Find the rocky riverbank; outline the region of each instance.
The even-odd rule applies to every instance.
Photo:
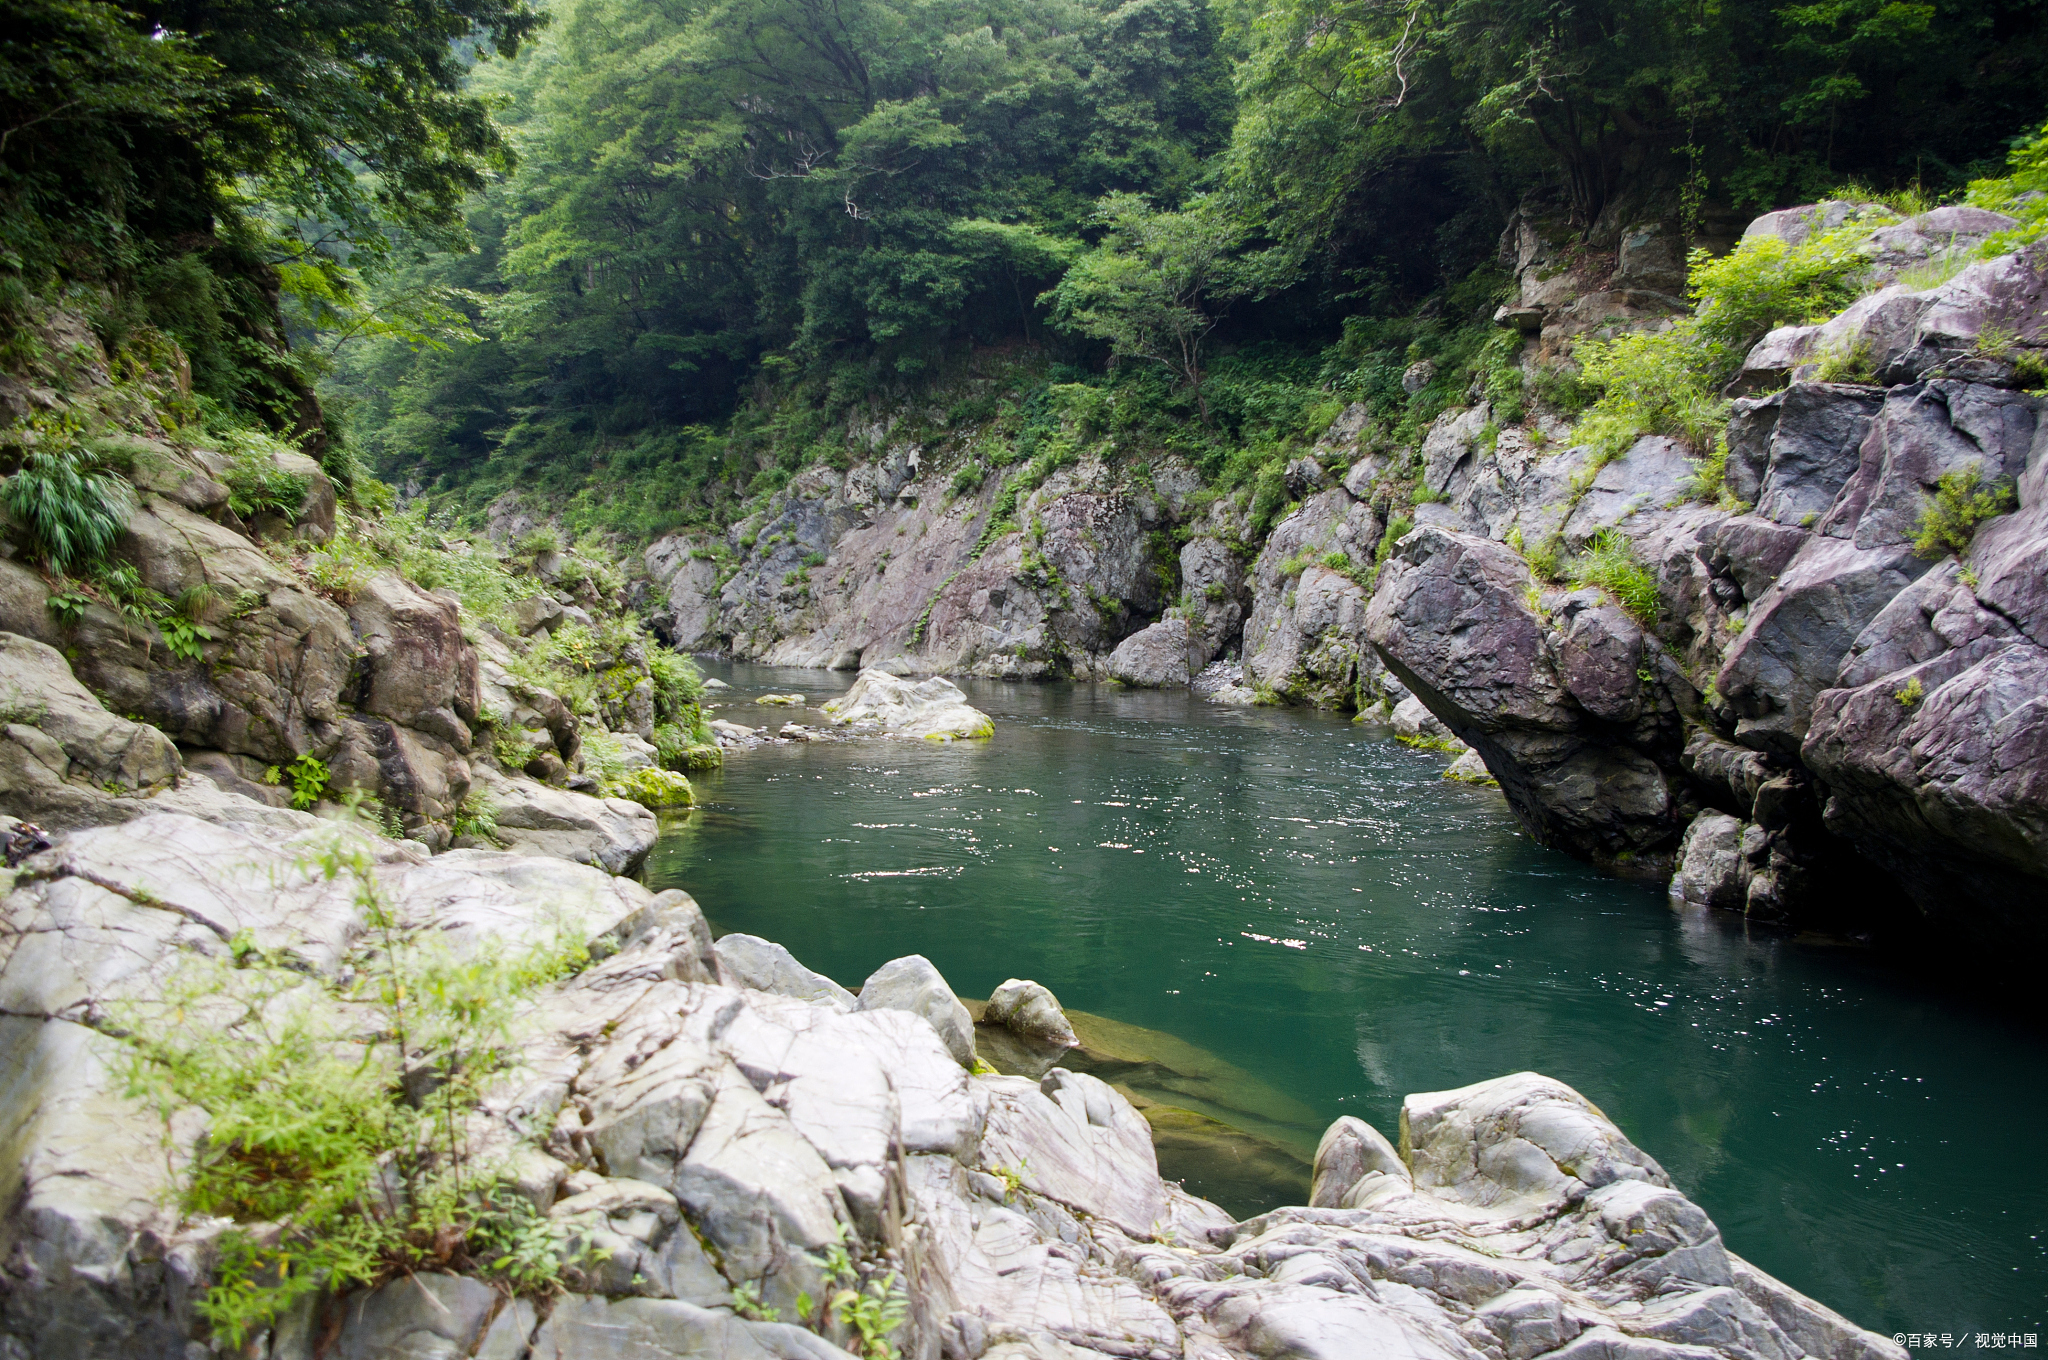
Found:
[[[735,936],[714,947],[694,902],[556,859],[483,849],[437,854],[325,823],[286,833],[251,803],[250,820],[222,825],[168,812],[68,834],[13,869],[0,971],[0,1031],[10,1058],[5,1241],[0,1243],[0,1354],[49,1360],[106,1355],[618,1357],[883,1355],[882,1344],[919,1359],[1416,1355],[1494,1360],[1550,1355],[1648,1360],[1898,1360],[1902,1352],[1745,1265],[1656,1165],[1576,1092],[1530,1073],[1407,1099],[1397,1145],[1355,1119],[1332,1125],[1316,1158],[1311,1203],[1241,1222],[1159,1178],[1148,1124],[1113,1086],[1055,1065],[1036,1078],[976,1070],[969,1013],[922,958],[886,964],[855,994],[811,973],[779,946]],[[133,1018],[162,1003],[196,959],[280,979],[336,1033],[375,1043],[356,977],[374,971],[395,930],[465,953],[585,939],[592,963],[518,993],[511,1063],[484,1082],[461,1132],[463,1156],[538,1214],[551,1288],[521,1291],[477,1242],[449,1239],[408,1273],[340,1297],[313,1292],[232,1348],[202,1322],[231,1225],[174,1207],[178,1183],[210,1149],[203,1112],[133,1097]],[[1040,1047],[1067,1042],[1067,1022],[1044,990],[1015,982],[989,1004]],[[229,1046],[256,1042],[257,1016],[217,1011],[185,1017]],[[330,878],[319,865],[357,847],[362,881]],[[237,1229],[276,1242],[290,1224]]]
[[[680,645],[784,664],[1185,685],[1230,702],[1286,702],[1355,709],[1419,743],[1472,751],[1460,773],[1494,780],[1538,840],[1625,874],[1662,879],[1685,901],[1856,933],[2042,943],[2037,901],[2048,879],[2048,710],[2042,707],[2047,436],[2037,384],[2048,335],[2048,254],[2039,246],[1977,262],[1972,252],[2012,222],[1980,209],[1950,206],[1907,219],[1872,205],[1829,203],[1759,218],[1745,239],[1795,247],[1816,232],[1872,224],[1857,245],[1867,295],[1830,321],[1771,331],[1742,362],[1723,451],[1651,435],[1614,454],[1570,443],[1571,421],[1542,405],[1497,411],[1480,381],[1410,449],[1377,444],[1363,405],[1347,410],[1285,475],[1290,508],[1261,536],[1245,495],[1218,497],[1170,455],[1134,468],[1080,460],[980,479],[926,466],[929,451],[876,427],[852,431],[853,466],[808,470],[722,539],[670,537],[648,549],[648,571],[665,598],[656,624]],[[1670,234],[1604,221],[1571,249],[1543,221],[1518,217],[1501,243],[1518,290],[1496,320],[1522,338],[1521,370],[1549,373],[1582,341],[1659,330],[1684,314],[1685,272]],[[1561,570],[1597,549],[1634,582],[1632,599]],[[1962,525],[1930,544],[1927,517],[1939,511]]]

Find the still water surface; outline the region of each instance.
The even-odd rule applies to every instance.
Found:
[[[945,746],[888,741],[796,745],[746,752],[698,783],[704,807],[670,827],[649,863],[649,884],[692,891],[719,933],[743,930],[785,943],[807,964],[855,988],[881,962],[911,952],[929,956],[963,996],[982,996],[1013,975],[1048,984],[1068,1007],[1173,1035],[1251,1073],[1285,1097],[1259,1132],[1307,1155],[1326,1120],[1354,1113],[1394,1136],[1401,1097],[1530,1068],[1565,1080],[1596,1102],[1714,1217],[1734,1251],[1883,1333],[2048,1331],[2048,1035],[2037,1015],[1858,952],[1743,930],[1739,922],[1674,914],[1658,889],[1606,879],[1522,836],[1497,793],[1442,782],[1443,758],[1410,750],[1329,714],[1217,708],[1180,693],[965,681],[971,700],[997,721],[993,741]],[[760,692],[840,693],[848,675],[711,664],[732,685],[721,715],[746,724],[821,719],[750,704]],[[1273,1185],[1265,1198],[1298,1202],[1306,1186]],[[1232,1186],[1239,1214],[1267,1207]]]

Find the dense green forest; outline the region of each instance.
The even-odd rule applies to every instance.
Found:
[[[1666,221],[1700,244],[1751,214],[1847,187],[1937,201],[1997,172],[2048,116],[2048,5],[2039,0],[1126,0],[564,0],[549,13],[515,0],[364,0],[306,6],[15,0],[0,51],[0,297],[16,345],[36,310],[69,296],[115,353],[171,337],[191,361],[194,419],[294,435],[351,486],[365,463],[389,481],[441,489],[470,511],[509,486],[547,496],[581,522],[641,533],[720,520],[809,461],[843,459],[845,418],[865,400],[948,393],[932,420],[1003,420],[1020,441],[1090,388],[1120,448],[1179,447],[1222,481],[1242,480],[1356,399],[1409,434],[1500,355],[1485,320],[1504,295],[1497,240],[1518,206],[1587,232],[1617,219]],[[1406,393],[1399,374],[1418,356],[1446,358],[1437,387]]]

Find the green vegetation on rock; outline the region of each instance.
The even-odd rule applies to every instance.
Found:
[[[482,1160],[468,1147],[466,1120],[515,1051],[514,1015],[523,995],[588,960],[580,942],[514,954],[486,943],[462,953],[432,932],[409,932],[378,886],[368,842],[342,827],[311,853],[302,870],[344,884],[369,928],[350,969],[333,978],[307,972],[298,959],[267,954],[246,931],[231,940],[228,958],[188,962],[156,1002],[127,1004],[113,1019],[129,1040],[126,1089],[160,1113],[169,1138],[174,1114],[196,1106],[209,1120],[183,1180],[181,1209],[227,1219],[213,1282],[197,1307],[218,1335],[237,1347],[307,1294],[372,1284],[420,1269],[471,1269],[517,1292],[547,1292],[559,1281],[565,1233],[505,1183],[505,1167]]]

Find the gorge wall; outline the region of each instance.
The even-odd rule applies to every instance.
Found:
[[[1569,441],[1571,422],[1539,405],[1518,424],[1498,424],[1480,383],[1410,450],[1361,445],[1366,409],[1354,405],[1285,474],[1292,506],[1262,537],[1242,495],[1218,496],[1174,457],[1123,467],[1088,458],[966,477],[879,426],[852,431],[852,466],[808,470],[722,539],[671,536],[646,553],[662,598],[657,624],[678,646],[780,664],[1182,684],[1219,657],[1239,663],[1224,696],[1345,708],[1381,718],[1409,695],[1482,758],[1523,824],[1543,842],[1627,874],[1665,878],[1682,898],[1767,919],[2042,943],[2048,868],[2048,622],[2044,399],[2028,391],[2048,339],[2048,251],[2039,246],[1971,264],[1969,252],[2011,219],[1956,206],[1871,230],[1867,295],[1826,323],[1777,329],[1753,348],[1733,386],[1723,472],[1673,437],[1645,436],[1613,458]],[[1618,232],[1612,254],[1566,257],[1523,222],[1502,243],[1520,288],[1496,321],[1523,334],[1524,369],[1556,361],[1578,340],[1660,328],[1685,311],[1675,243],[1654,230]],[[1916,545],[1946,478],[2011,495],[1952,550]],[[1645,571],[1654,599],[1560,581],[1559,563],[1599,549]],[[1790,242],[1853,219],[1854,204],[1772,213],[1748,230]],[[1946,259],[1946,280],[1916,290],[1900,274]]]

